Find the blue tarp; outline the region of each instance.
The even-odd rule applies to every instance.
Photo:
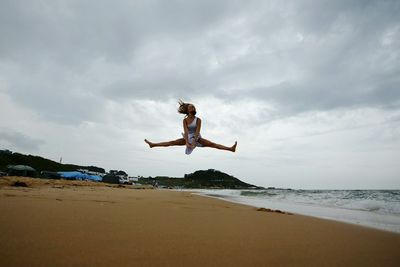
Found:
[[[76,171],[72,171],[70,172],[58,172],[59,175],[63,178],[69,179],[86,180],[101,181],[102,179],[102,177],[95,175],[91,175],[83,173]]]

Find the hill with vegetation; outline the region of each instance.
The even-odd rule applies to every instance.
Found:
[[[258,189],[262,188],[242,181],[235,177],[214,169],[194,171],[194,173],[186,174],[181,178],[163,176],[151,177],[141,177],[138,182],[142,184],[147,184],[156,185],[169,188],[198,188],[233,189]],[[7,172],[7,165],[26,165],[32,167],[36,170],[36,177],[47,177],[40,174],[43,171],[51,172],[68,171],[75,171],[79,169],[84,169],[95,172],[102,173],[106,173],[103,168],[92,166],[83,166],[71,164],[62,164],[39,156],[27,155],[7,150],[0,150],[0,171]],[[119,179],[119,175],[129,176],[124,171],[111,170],[107,175],[103,177],[103,182],[109,182],[118,183]]]
[[[0,150],[0,171],[6,171],[8,165],[27,165],[34,168],[39,174],[42,171],[50,171],[54,172],[63,171],[74,171],[78,169],[86,169],[92,171],[101,173],[105,173],[105,169],[93,166],[83,166],[71,164],[62,164],[39,156],[29,155],[25,155],[20,153],[14,152],[14,153],[8,150]]]
[[[174,178],[162,176],[143,178],[139,179],[139,182],[143,184],[157,184],[158,186],[174,188],[178,187],[181,188],[204,188],[211,189],[209,188],[220,189],[260,189],[261,187],[246,183],[242,181],[237,178],[217,170],[211,169],[207,170],[200,170],[193,173],[185,174],[183,178]]]

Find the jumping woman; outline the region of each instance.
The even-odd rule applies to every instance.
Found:
[[[156,147],[181,146],[187,145],[185,152],[187,155],[191,154],[195,147],[209,147],[234,152],[236,151],[237,141],[233,146],[229,147],[219,144],[210,141],[201,137],[200,133],[201,125],[201,119],[195,116],[196,114],[196,109],[194,105],[189,103],[185,103],[180,99],[179,104],[178,112],[186,115],[183,121],[183,130],[184,128],[183,138],[178,139],[171,141],[162,142],[156,143],[151,142],[146,139],[144,140],[151,148]]]

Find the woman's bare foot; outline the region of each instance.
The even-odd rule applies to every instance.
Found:
[[[231,151],[234,152],[236,151],[237,141],[235,141],[235,144],[231,147]]]
[[[152,142],[151,142],[146,139],[144,141],[148,144],[151,149],[153,146],[154,146]]]

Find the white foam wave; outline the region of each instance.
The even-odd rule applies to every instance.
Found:
[[[200,194],[219,198],[234,202],[245,204],[257,207],[262,207],[282,210],[294,213],[347,222],[400,233],[400,194],[396,191],[379,191],[357,190],[256,190],[194,190]]]

